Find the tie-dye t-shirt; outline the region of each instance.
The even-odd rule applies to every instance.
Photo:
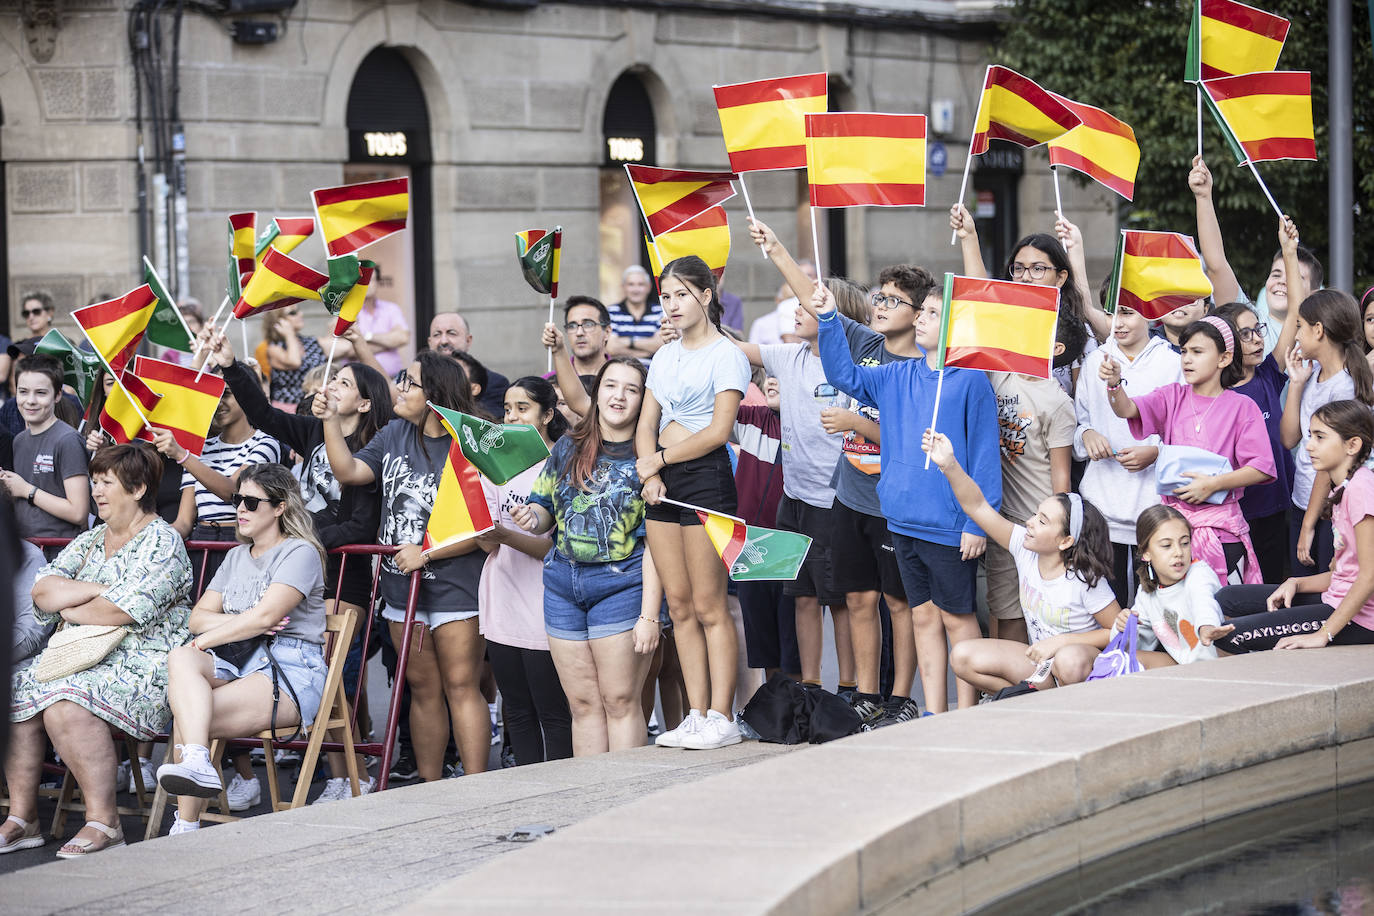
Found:
[[[569,480],[565,473],[575,457],[576,448],[571,436],[564,436],[555,445],[532,489],[528,502],[541,506],[552,514],[556,522],[555,549],[566,558],[580,562],[613,562],[626,558],[636,550],[644,533],[645,504],[640,494],[641,484],[635,469],[635,455],[632,441],[604,443],[591,477],[583,490]]]

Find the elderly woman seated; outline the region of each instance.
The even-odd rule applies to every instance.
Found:
[[[83,670],[45,682],[37,679],[45,653],[14,676],[11,715],[13,726],[5,772],[11,799],[10,816],[0,827],[0,853],[41,846],[46,841],[36,823],[39,785],[46,734],[81,788],[89,821],[57,854],[59,858],[75,858],[125,843],[116,812],[115,760],[112,729],[148,741],[165,729],[170,715],[166,699],[168,652],[188,641],[190,563],[179,535],[153,511],[163,462],[150,449],[139,445],[116,445],[99,450],[90,463],[93,501],[103,524],[76,537],[53,562],[39,570],[32,594],[35,614],[44,619],[61,618],[64,626],[123,625],[128,633],[104,658]]]

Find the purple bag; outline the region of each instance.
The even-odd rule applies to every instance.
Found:
[[[1114,636],[1095,661],[1087,681],[1112,678],[1142,671],[1143,667],[1137,659],[1138,631],[1138,619],[1135,614],[1130,614],[1125,631]]]

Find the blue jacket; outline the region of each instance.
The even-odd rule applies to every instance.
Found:
[[[963,512],[942,472],[932,463],[926,470],[921,436],[935,418],[937,431],[949,437],[957,460],[978,485],[993,509],[1000,509],[1002,489],[999,427],[994,392],[984,372],[953,368],[945,370],[938,417],[934,417],[939,374],[919,358],[870,367],[855,366],[842,326],[832,312],[819,321],[819,350],[826,376],[833,386],[878,409],[882,417],[881,477],[877,491],[891,532],[943,545],[958,546],[962,532],[985,537],[985,533]]]

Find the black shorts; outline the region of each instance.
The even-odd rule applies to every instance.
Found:
[[[973,614],[975,610],[978,560],[962,560],[960,547],[940,544],[893,533],[892,537],[909,602],[913,609],[931,601],[942,611],[955,614]]]
[[[830,542],[831,586],[844,593],[879,590],[882,594],[905,600],[905,592],[890,535],[885,518],[868,515],[845,505],[837,498],[831,511],[832,532]]]
[[[738,583],[738,594],[745,635],[745,645],[748,667],[765,669],[775,668],[790,674],[800,674],[801,666],[796,638],[794,599],[783,594],[784,583],[779,581],[745,581]]]
[[[842,604],[846,598],[844,592],[833,587],[831,583],[831,532],[834,522],[832,509],[822,509],[784,495],[780,498],[776,519],[776,527],[782,530],[804,534],[813,539],[810,548],[796,578],[784,584],[783,594],[794,597],[815,597],[823,604]]]
[[[737,496],[728,450],[723,446],[704,456],[681,463],[666,465],[660,473],[668,498],[732,515],[737,512]],[[647,520],[690,526],[702,524],[696,512],[669,503],[647,506],[646,515]]]

